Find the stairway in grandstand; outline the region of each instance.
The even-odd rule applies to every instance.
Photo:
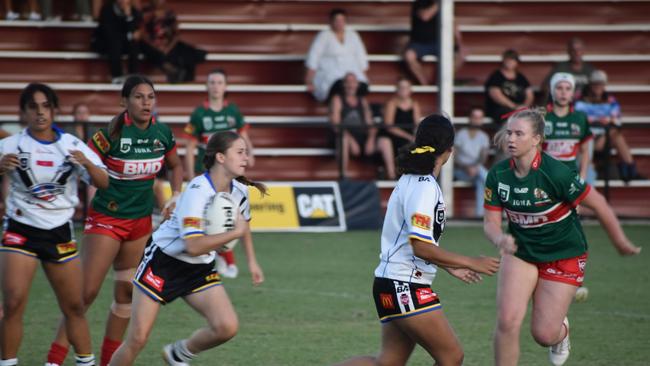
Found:
[[[408,38],[410,2],[401,0],[361,1],[317,1],[283,0],[277,1],[167,0],[180,17],[182,38],[209,51],[208,61],[198,68],[196,83],[177,85],[165,84],[162,73],[144,66],[157,85],[160,117],[179,132],[194,107],[205,98],[204,84],[207,71],[218,66],[229,72],[229,99],[238,104],[249,122],[258,157],[258,165],[249,172],[253,178],[267,180],[330,180],[339,178],[334,153],[327,140],[326,107],[318,104],[308,95],[303,84],[304,56],[316,32],[326,25],[327,14],[333,6],[347,9],[349,24],[359,30],[370,55],[371,102],[385,102],[394,90],[393,83],[403,71],[399,56]],[[614,93],[622,105],[625,136],[632,147],[642,175],[650,176],[650,68],[650,2],[606,0],[592,1],[456,0],[455,12],[469,56],[457,76],[471,81],[455,88],[455,123],[463,125],[469,106],[483,103],[483,83],[489,73],[499,66],[501,52],[507,48],[516,48],[522,56],[521,70],[537,88],[553,63],[565,59],[565,41],[576,35],[586,42],[587,60],[608,72],[610,80],[608,90]],[[57,90],[61,99],[63,121],[68,119],[72,104],[81,100],[90,104],[95,121],[105,122],[118,111],[119,86],[107,83],[108,68],[105,62],[89,50],[89,40],[94,24],[77,22],[0,22],[0,122],[16,122],[18,92],[30,81],[48,82]],[[610,191],[611,202],[619,214],[632,217],[650,217],[650,191],[650,181],[636,181],[628,185],[613,180]],[[455,183],[455,207],[457,216],[471,216],[474,190],[461,183]],[[434,86],[414,87],[416,96],[428,113],[436,110],[438,89]],[[376,179],[376,167],[369,163],[353,162],[349,176],[354,179]],[[379,181],[382,197],[387,198],[392,182]],[[432,75],[437,63],[431,57],[425,66]]]

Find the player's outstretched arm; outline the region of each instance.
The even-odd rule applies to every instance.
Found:
[[[641,247],[636,246],[627,238],[620,225],[620,223],[613,211],[602,195],[594,189],[591,189],[585,198],[581,203],[595,212],[598,219],[608,235],[612,243],[619,253],[621,255],[636,255],[640,253]]]
[[[441,248],[436,245],[412,238],[411,243],[415,255],[420,258],[440,266],[450,268],[466,268],[483,274],[492,275],[498,271],[500,259],[491,257],[470,257],[454,253]]]
[[[471,284],[481,282],[482,278],[480,274],[467,268],[455,268],[441,267],[444,269],[451,275],[456,278],[466,283]]]
[[[504,233],[501,226],[502,218],[502,211],[486,210],[484,217],[484,233],[488,240],[495,245],[502,255],[513,254],[517,251],[517,246],[514,239],[510,234]]]

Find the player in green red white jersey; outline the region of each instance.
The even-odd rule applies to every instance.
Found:
[[[213,69],[208,76],[207,85],[208,99],[201,105],[196,108],[191,115],[189,123],[184,127],[184,135],[188,140],[185,158],[185,174],[187,180],[191,180],[195,175],[202,174],[204,170],[202,163],[206,145],[210,137],[216,132],[231,131],[236,132],[243,138],[247,145],[249,153],[249,166],[254,166],[253,151],[253,146],[247,132],[250,126],[245,123],[243,116],[236,104],[228,102],[225,98],[227,86],[227,77],[225,71],[221,69]],[[194,151],[198,151],[195,156]]]
[[[246,143],[248,151],[248,166],[253,167],[255,162],[252,142],[247,132],[250,126],[244,122],[244,118],[236,105],[228,102],[225,98],[227,86],[227,75],[223,69],[214,69],[209,73],[207,83],[208,99],[193,111],[189,122],[184,129],[184,135],[187,139],[187,152],[185,156],[185,177],[189,182],[195,175],[204,174],[203,160],[206,145],[209,139],[214,133],[226,131],[237,132]],[[229,250],[219,253],[217,260],[220,273],[225,277],[230,278],[237,277],[238,272],[233,251]],[[252,244],[252,236],[250,232],[243,237],[242,241],[248,241]],[[193,151],[197,151],[196,156]]]
[[[503,253],[497,291],[497,322],[494,341],[495,365],[517,365],[519,354],[519,334],[529,301],[533,299],[531,333],[538,344],[550,347],[549,357],[554,365],[562,365],[569,356],[568,322],[566,316],[576,290],[582,281],[587,258],[587,243],[575,210],[579,203],[593,210],[610,238],[611,242],[621,255],[636,255],[642,250],[630,242],[622,230],[615,214],[601,195],[564,164],[541,151],[544,135],[544,120],[542,112],[526,109],[512,115],[504,128],[494,137],[498,147],[505,143],[512,158],[501,162],[492,167],[486,180],[484,230],[486,236]],[[502,210],[508,219],[508,234],[502,231]]]
[[[551,77],[550,87],[552,102],[547,108],[547,112],[545,116],[545,141],[543,145],[543,151],[563,162],[572,169],[577,169],[581,178],[586,179],[589,165],[591,161],[591,155],[588,142],[593,138],[587,117],[584,113],[573,110],[572,103],[574,95],[575,81],[573,75],[566,73],[556,73]]]
[[[84,300],[86,308],[93,302],[110,267],[114,268],[114,300],[110,310],[101,351],[101,366],[107,365],[113,353],[119,346],[127,327],[131,313],[132,279],[152,230],[151,217],[154,201],[152,185],[156,174],[165,164],[171,173],[171,184],[174,195],[167,209],[173,209],[173,204],[180,191],[183,177],[182,164],[176,152],[175,140],[169,127],[156,121],[153,115],[156,99],[152,82],[143,76],[133,75],[126,80],[122,89],[122,105],[127,108],[114,118],[109,125],[93,135],[88,144],[102,159],[108,168],[110,179],[109,188],[97,190],[87,217],[84,231],[82,261],[84,280]],[[67,352],[67,338],[62,326],[48,353],[48,363],[61,366]]]

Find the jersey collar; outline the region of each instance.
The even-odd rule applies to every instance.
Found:
[[[203,103],[203,108],[207,110],[208,110],[212,109],[210,107],[209,99],[205,99]],[[228,100],[224,99],[223,104],[223,106],[224,108],[228,106]]]
[[[218,191],[215,186],[209,174],[209,172],[207,169],[204,173],[204,175],[207,180],[214,191],[218,193]],[[233,190],[234,185],[233,181],[231,181],[230,186],[230,192],[234,191]]]
[[[54,140],[50,141],[45,140],[41,140],[32,135],[28,127],[25,130],[27,134],[28,135],[33,139],[39,143],[42,144],[47,145],[55,143],[59,140],[64,132],[64,131],[60,129],[60,128],[53,124],[51,129],[55,132],[55,136]]]
[[[542,160],[541,152],[539,151],[538,150],[531,164],[531,169],[533,170],[537,170],[540,168]],[[515,163],[514,158],[511,158],[509,162],[510,163],[510,167],[511,169],[515,169]]]

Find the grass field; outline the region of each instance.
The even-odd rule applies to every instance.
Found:
[[[354,355],[374,354],[378,351],[380,330],[371,296],[372,273],[378,261],[379,232],[351,232],[338,234],[255,234],[255,242],[259,260],[266,274],[266,282],[260,287],[252,288],[241,248],[237,248],[241,273],[239,278],[225,281],[225,286],[239,314],[241,326],[238,336],[220,348],[201,354],[193,365],[326,365],[339,362]],[[567,365],[610,365],[633,366],[650,365],[650,255],[647,251],[634,258],[622,258],[617,255],[599,226],[585,228],[591,245],[586,281],[591,293],[588,302],[573,305],[570,311],[573,350]],[[480,285],[466,285],[442,272],[432,285],[441,297],[445,311],[465,349],[465,365],[492,365],[491,342],[495,311],[495,278],[486,278]],[[34,284],[25,320],[25,335],[19,357],[22,365],[41,365],[53,336],[58,314],[52,292],[40,273]],[[180,300],[162,309],[148,346],[137,360],[136,365],[161,365],[160,350],[162,345],[187,335],[202,324],[202,319]],[[448,227],[442,239],[444,248],[471,255],[495,254],[495,250],[486,242],[479,227]],[[98,352],[111,293],[108,281],[89,314],[94,348]],[[522,331],[522,355],[520,365],[548,365],[546,350],[534,344],[527,323]],[[626,232],[635,243],[644,245],[650,235],[650,228],[642,226],[626,226]],[[417,347],[409,365],[430,365],[429,356]]]

